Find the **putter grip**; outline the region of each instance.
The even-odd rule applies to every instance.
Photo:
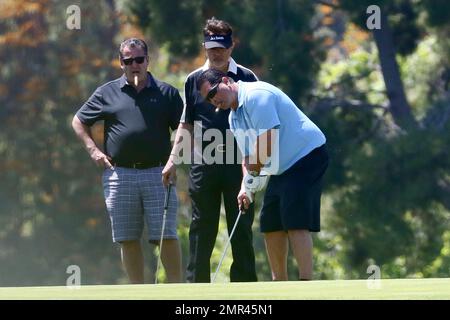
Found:
[[[164,205],[164,209],[167,210],[168,208],[169,201],[171,188],[171,184],[170,182],[167,188],[165,199]]]

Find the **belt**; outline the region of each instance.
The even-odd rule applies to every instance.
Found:
[[[163,163],[161,162],[156,161],[154,162],[136,162],[132,163],[126,162],[112,162],[113,166],[129,168],[140,169],[146,169],[150,168],[163,166]]]

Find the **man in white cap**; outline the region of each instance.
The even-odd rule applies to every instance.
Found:
[[[238,148],[230,130],[228,122],[229,110],[219,110],[201,97],[196,84],[198,78],[202,71],[212,68],[220,70],[236,81],[241,80],[248,82],[257,81],[255,74],[250,70],[236,63],[231,57],[234,46],[231,27],[227,22],[213,18],[207,20],[203,30],[204,34],[204,44],[207,60],[204,65],[188,75],[185,85],[185,106],[171,155],[163,171],[164,184],[168,184],[175,176],[175,165],[181,140],[182,132],[188,132],[191,137],[193,132],[202,132],[202,138],[207,130],[220,131],[225,143],[227,132],[233,142],[229,144],[219,144],[214,149],[212,157],[222,159],[221,163],[213,163],[204,157],[206,148],[210,149],[214,142],[207,144],[203,142],[201,148],[193,147],[196,154],[201,153],[201,161],[194,161],[191,167],[189,178],[189,191],[192,202],[193,211],[189,234],[190,244],[190,255],[187,271],[187,282],[210,282],[210,260],[218,230],[222,195],[224,200],[228,232],[230,233],[239,212],[236,200],[240,191],[243,174],[243,168],[237,155]],[[256,281],[255,260],[252,238],[252,224],[255,215],[252,205],[240,219],[231,242],[233,258],[230,273],[230,281]],[[224,159],[234,159],[232,165]]]

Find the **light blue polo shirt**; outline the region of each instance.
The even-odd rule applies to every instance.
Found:
[[[303,157],[326,142],[326,138],[320,129],[301,111],[297,107],[291,99],[277,87],[263,81],[251,82],[238,81],[238,106],[236,110],[232,110],[229,116],[230,128],[236,138],[239,147],[244,157],[253,152],[257,137],[271,128],[277,128],[277,139],[275,139],[270,161],[264,166],[263,171],[268,174],[275,175],[281,174]]]

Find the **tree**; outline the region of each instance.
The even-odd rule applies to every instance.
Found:
[[[1,213],[0,250],[0,286],[21,285],[65,284],[66,268],[73,264],[80,265],[82,274],[82,283],[115,282],[121,273],[120,260],[111,243],[109,228],[101,199],[100,173],[92,164],[73,133],[69,123],[74,113],[100,83],[118,75],[119,70],[114,63],[117,54],[110,49],[117,47],[113,41],[119,30],[114,1],[103,1],[95,4],[84,2],[81,6],[81,30],[69,30],[66,26],[66,4],[59,1],[2,1],[0,9],[0,57],[5,63],[0,73],[2,94],[0,115],[3,125],[0,135],[0,209]]]
[[[365,276],[367,265],[373,263],[382,264],[384,276],[404,276],[430,273],[440,268],[430,266],[437,261],[448,261],[448,257],[439,260],[439,249],[448,246],[444,231],[449,225],[442,223],[450,210],[448,196],[450,183],[447,150],[450,112],[448,96],[449,44],[447,40],[449,4],[440,0],[438,5],[430,0],[360,1],[228,1],[196,2],[178,1],[172,4],[192,20],[174,19],[154,1],[147,2],[128,0],[132,13],[137,16],[139,25],[161,45],[167,44],[172,48],[179,37],[190,44],[188,54],[195,58],[201,49],[201,27],[206,19],[212,16],[229,21],[234,26],[237,45],[233,56],[241,63],[252,67],[262,79],[280,86],[296,101],[308,101],[301,107],[324,130],[328,139],[331,161],[324,195],[331,208],[324,213],[328,231],[318,238],[318,250],[332,258],[327,240],[340,248],[333,248],[340,266],[333,257],[331,263],[320,260],[321,265],[327,268],[345,269],[346,276],[353,277]],[[430,93],[419,102],[406,92],[413,90],[419,70],[412,64],[407,65],[404,61],[413,55],[419,64],[425,62],[418,52],[418,47],[432,33],[440,39],[439,56],[440,66],[432,65],[426,70],[428,82],[422,82],[418,91]],[[324,51],[336,49],[345,53],[345,40],[338,38],[355,25],[360,27],[358,32],[373,37],[359,43],[354,55],[347,53],[332,62],[323,63]],[[368,16],[366,10],[369,5],[378,5],[381,10],[381,29],[367,30],[366,23]],[[175,62],[184,57],[178,49],[169,49]],[[322,73],[324,69],[330,70],[329,80],[325,86]],[[324,25],[328,25],[335,36],[322,31]],[[177,34],[165,27],[168,20]],[[333,271],[327,270],[322,276],[334,275]]]
[[[447,173],[450,166],[447,148],[450,126],[449,120],[450,104],[445,76],[450,66],[448,59],[448,46],[445,41],[435,44],[424,36],[437,38],[447,28],[418,23],[419,19],[410,21],[416,27],[404,30],[404,26],[395,24],[406,16],[420,16],[419,12],[411,13],[412,4],[403,0],[378,4],[388,13],[382,21],[382,30],[389,23],[389,34],[374,35],[374,42],[378,50],[372,50],[370,45],[362,46],[344,60],[333,65],[325,63],[311,108],[314,119],[325,129],[332,154],[327,191],[333,196],[333,212],[328,222],[340,240],[342,264],[346,266],[348,276],[357,277],[365,276],[367,265],[374,263],[382,266],[383,277],[433,276],[430,270],[439,270],[432,266],[434,261],[449,261],[442,253],[443,248],[448,247],[446,231],[448,227],[449,197],[449,177]],[[419,102],[416,95],[409,95],[411,100],[401,104],[379,90],[381,80],[387,89],[394,88],[404,91],[404,82],[413,90],[421,92],[430,92],[425,103]],[[369,3],[342,1],[339,9],[346,8],[352,15],[354,21],[365,28],[365,20],[356,18],[364,14]],[[437,61],[429,62],[430,51],[437,56]],[[419,81],[418,73],[425,73],[427,81]],[[394,77],[402,86],[389,84]],[[378,60],[381,66],[382,73],[377,72]],[[384,42],[386,36],[397,40]],[[413,116],[414,126],[406,119]],[[392,70],[386,70],[388,65],[397,74],[393,77]],[[398,13],[397,20],[390,19]],[[383,96],[389,98],[386,104]],[[423,30],[417,33],[414,28]],[[400,51],[403,55],[393,54]]]
[[[373,35],[378,51],[380,63],[386,88],[386,94],[390,102],[390,111],[397,125],[406,129],[410,126],[414,126],[416,123],[411,106],[407,100],[396,57],[398,53],[402,55],[406,55],[412,53],[415,49],[425,30],[424,26],[419,21],[419,10],[424,10],[427,15],[427,20],[430,25],[442,26],[446,24],[450,15],[450,8],[448,2],[442,1],[430,3],[433,1],[419,1],[419,5],[410,0],[380,1],[372,1],[368,0],[355,2],[353,1],[342,0],[340,3],[340,8],[348,12],[354,22],[362,28],[366,28],[367,15],[365,16],[368,7],[372,5],[377,5],[381,11],[381,28],[373,30]]]
[[[234,28],[234,38],[237,43],[233,56],[241,64],[253,67],[262,79],[275,83],[281,87],[295,100],[304,97],[313,84],[314,75],[318,70],[320,61],[324,59],[324,52],[319,48],[320,41],[313,36],[314,29],[310,24],[310,19],[314,14],[315,10],[314,3],[306,0],[296,1],[291,0],[261,1],[252,0],[240,1],[229,0],[223,1],[187,1],[189,0],[163,2],[155,0],[146,1],[142,0],[128,0],[128,5],[131,13],[136,16],[138,24],[153,38],[161,45],[166,44],[174,60],[184,59],[197,56],[202,50],[202,28],[206,20],[212,16],[229,21]]]

